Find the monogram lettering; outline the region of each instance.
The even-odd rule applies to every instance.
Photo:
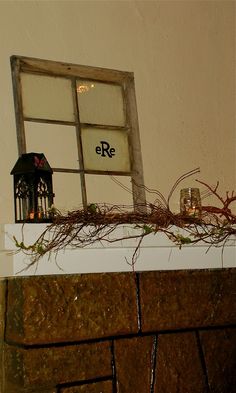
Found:
[[[100,157],[107,157],[112,158],[115,154],[115,148],[110,147],[110,144],[108,142],[104,141],[100,141],[101,146],[96,146],[95,150],[97,155],[98,154],[102,156]]]

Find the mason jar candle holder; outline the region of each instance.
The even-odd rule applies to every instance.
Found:
[[[196,217],[196,218],[201,216],[201,203],[200,192],[199,188],[185,188],[180,190],[180,211],[183,215],[191,217]]]

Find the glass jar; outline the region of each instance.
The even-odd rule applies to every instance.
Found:
[[[201,203],[200,192],[199,188],[185,188],[180,190],[180,212],[184,215],[192,217],[200,217],[201,215]]]

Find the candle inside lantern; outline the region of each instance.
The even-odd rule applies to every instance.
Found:
[[[180,191],[180,210],[182,214],[187,216],[194,217],[199,217],[201,214],[201,205],[200,190],[197,188],[185,188]]]
[[[32,210],[29,214],[29,218],[30,220],[34,220],[34,211]]]
[[[44,214],[43,215],[43,210],[42,206],[39,206],[38,209],[37,216],[39,220],[42,219]]]

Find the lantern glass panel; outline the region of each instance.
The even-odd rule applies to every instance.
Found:
[[[51,206],[53,203],[52,197],[51,182],[45,177],[41,176],[40,175],[37,183],[36,196],[36,203],[37,209],[34,213],[36,214],[36,218],[40,220],[43,219],[49,219],[50,217],[50,210]]]
[[[16,214],[16,218],[15,216],[16,221],[23,221],[28,219],[30,214],[30,211],[32,208],[30,201],[30,188],[28,183],[25,179],[24,176],[17,176],[15,180],[15,194]]]

